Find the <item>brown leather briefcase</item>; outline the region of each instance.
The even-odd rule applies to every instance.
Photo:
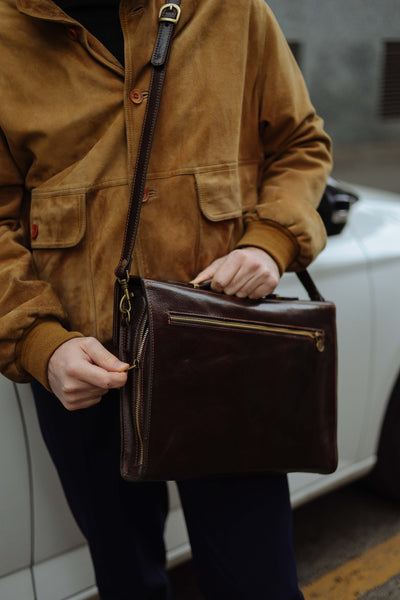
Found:
[[[244,300],[184,285],[133,278],[128,283],[132,295],[132,318],[129,329],[128,351],[122,355],[132,366],[127,384],[122,393],[122,432],[121,471],[127,480],[163,480],[269,471],[311,471],[327,473],[336,469],[336,341],[334,304],[322,301],[302,301],[279,299]]]

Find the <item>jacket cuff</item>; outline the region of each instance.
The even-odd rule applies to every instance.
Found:
[[[285,272],[287,268],[295,259],[299,252],[299,248],[296,239],[282,227],[272,222],[264,221],[251,221],[247,223],[246,230],[243,236],[237,244],[237,248],[248,246],[256,247],[264,250],[274,259],[278,266],[281,276]]]
[[[77,337],[84,337],[80,332],[68,332],[58,321],[52,320],[47,321],[41,321],[28,331],[17,347],[18,361],[23,369],[37,380],[49,391],[51,391],[48,380],[48,362],[51,356],[57,348],[70,339]]]

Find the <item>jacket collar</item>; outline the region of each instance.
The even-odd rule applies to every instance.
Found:
[[[22,13],[36,18],[60,22],[73,22],[73,19],[64,13],[61,8],[56,5],[52,0],[15,0],[17,9]]]
[[[37,18],[41,19],[67,23],[74,22],[74,19],[65,13],[64,13],[62,9],[51,0],[15,0],[16,8],[22,13]],[[131,5],[142,5],[147,4],[149,0],[131,0]]]

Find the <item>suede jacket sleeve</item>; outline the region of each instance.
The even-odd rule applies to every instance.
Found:
[[[65,315],[61,305],[48,283],[37,279],[27,243],[27,238],[23,223],[23,209],[24,187],[22,178],[9,152],[5,137],[0,131],[0,363],[2,372],[14,381],[25,382],[34,377],[48,388],[47,364],[51,355],[57,347],[67,340],[80,335],[76,332],[68,332],[62,325]]]
[[[258,81],[260,98],[260,133],[265,157],[257,207],[253,213],[245,215],[246,231],[238,246],[256,246],[264,249],[275,259],[282,273],[286,270],[300,270],[308,266],[326,244],[325,228],[316,210],[321,199],[331,168],[331,141],[323,129],[323,122],[316,114],[300,71],[288,45],[271,11],[267,8],[261,12],[267,19],[262,25],[265,32],[265,49]]]

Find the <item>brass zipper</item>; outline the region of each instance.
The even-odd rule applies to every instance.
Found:
[[[314,341],[317,350],[322,353],[325,349],[325,336],[322,330],[303,329],[294,327],[271,324],[257,323],[227,319],[220,319],[212,317],[196,315],[190,315],[170,312],[169,318],[171,324],[185,324],[210,326],[217,328],[225,328],[269,333],[289,335],[311,339]]]
[[[143,371],[141,361],[146,342],[148,335],[148,329],[147,325],[148,323],[147,314],[146,314],[141,324],[138,336],[138,348],[137,353],[131,368],[136,370],[136,392],[135,415],[135,422],[139,449],[137,455],[137,464],[142,466],[144,457],[144,445],[141,430],[140,416],[141,402],[141,392]]]

